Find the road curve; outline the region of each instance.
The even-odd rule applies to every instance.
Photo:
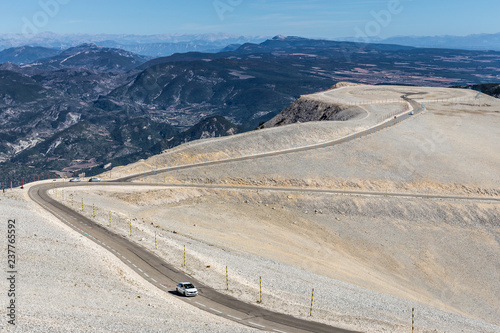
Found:
[[[389,127],[391,127],[425,110],[421,105],[409,98],[402,96],[401,98],[406,101],[412,106],[411,110],[401,112],[400,114],[368,129],[345,136],[337,139],[316,144],[277,151],[250,155],[220,160],[210,161],[199,163],[169,167],[141,173],[120,178],[117,181],[127,182],[137,178],[151,176],[160,173],[189,169],[189,168],[201,166],[210,166],[230,163],[238,161],[253,160],[268,157],[288,154],[329,147],[348,142],[374,133]]]
[[[108,250],[124,263],[156,287],[177,297],[203,310],[250,327],[268,331],[294,333],[314,332],[323,333],[343,333],[354,332],[312,321],[293,317],[268,310],[256,305],[243,302],[233,297],[223,294],[180,271],[143,247],[133,242],[126,237],[116,234],[50,197],[47,192],[55,187],[62,187],[63,183],[46,183],[32,186],[28,189],[30,198],[59,219],[64,223],[91,240]],[[192,298],[181,297],[175,293],[175,284],[180,281],[191,281],[199,288],[199,296]],[[106,186],[121,186],[115,183],[107,183]],[[96,186],[91,184],[78,184],[77,186]]]

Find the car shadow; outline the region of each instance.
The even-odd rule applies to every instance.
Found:
[[[186,297],[182,294],[181,294],[175,290],[169,290],[168,293],[179,297]]]

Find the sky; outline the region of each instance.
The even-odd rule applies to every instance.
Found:
[[[405,35],[427,36],[442,35],[464,35],[480,33],[500,33],[500,0],[494,0],[320,0],[297,1],[293,0],[190,0],[181,1],[159,0],[30,0],[16,1],[2,0],[0,16],[0,33],[44,32],[97,34],[101,33],[146,35],[172,33],[180,34],[225,33],[253,36],[267,36],[282,35],[332,39],[342,37],[377,37],[382,38]]]

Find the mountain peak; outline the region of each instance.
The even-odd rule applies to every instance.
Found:
[[[5,62],[7,63],[0,64],[0,70],[4,70],[13,71],[17,70],[21,67],[11,62]]]
[[[276,36],[271,39],[274,40],[283,40],[287,39],[287,36],[281,35],[276,35]]]
[[[67,49],[72,51],[79,50],[95,49],[104,48],[96,45],[97,44],[91,43],[83,43],[77,46]]]

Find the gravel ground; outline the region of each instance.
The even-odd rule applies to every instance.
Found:
[[[91,193],[79,188],[73,191],[76,198],[84,197],[87,204],[84,211],[90,218],[93,202],[98,207],[96,221],[107,226],[109,209],[113,211],[112,229],[128,236],[128,219],[133,218],[134,234],[132,239],[144,245],[181,269],[184,244],[188,253],[187,272],[215,288],[225,292],[225,266],[230,270],[230,294],[248,302],[257,302],[259,277],[263,277],[265,307],[303,318],[308,316],[311,289],[315,287],[315,306],[313,319],[345,328],[369,332],[407,332],[412,306],[418,310],[416,324],[419,332],[495,332],[499,330],[499,264],[494,259],[500,252],[498,243],[500,212],[496,204],[473,204],[467,205],[426,200],[376,199],[337,196],[276,194],[263,191],[246,193],[235,191],[142,189],[139,193],[132,187],[123,186],[118,189],[94,188]],[[153,239],[157,231],[159,248],[155,250]]]
[[[424,315],[418,325],[424,332],[499,332],[500,267],[499,262],[499,204],[431,202],[400,199],[386,202],[378,198],[364,198],[357,201],[333,200],[329,203],[317,198],[324,205],[314,205],[310,201],[294,206],[274,198],[266,203],[274,209],[264,206],[265,199],[241,198],[241,193],[217,194],[215,198],[204,202],[207,192],[188,190],[168,193],[159,197],[145,195],[121,194],[110,199],[94,194],[93,200],[122,209],[122,214],[137,216],[136,227],[143,230],[145,240],[152,238],[149,225],[168,231],[166,244],[174,254],[162,253],[171,260],[177,260],[186,242],[193,248],[193,273],[209,283],[224,280],[224,267],[228,264],[235,273],[233,294],[249,301],[255,300],[257,276],[265,274],[270,287],[281,291],[279,295],[267,294],[264,306],[301,316],[308,311],[308,291],[313,284],[322,286],[316,292],[329,296],[318,299],[315,319],[370,332],[407,330],[408,310],[413,306]],[[343,98],[345,103],[363,103],[370,101],[398,98],[405,89],[413,98],[426,103],[426,111],[396,126],[342,145],[287,155],[173,172],[144,180],[153,182],[170,181],[175,182],[274,185],[396,192],[500,196],[499,152],[495,138],[500,136],[500,100],[483,95],[475,101],[475,91],[409,87],[348,87],[324,93],[319,99]],[[259,153],[330,140],[360,129],[357,119],[350,122],[315,122],[253,132],[228,138],[200,141],[181,146],[145,161],[112,170],[114,177],[159,167]],[[363,119],[367,122],[383,117],[384,104],[362,105],[374,117]],[[308,227],[294,231],[295,225],[275,225],[280,220],[295,221]],[[329,239],[320,242],[322,235],[329,235]],[[310,214],[321,209],[325,214]],[[239,204],[231,200],[237,197],[241,199]],[[326,251],[326,258],[317,255]],[[258,214],[263,208],[267,215]],[[162,196],[172,200],[161,201]]]
[[[357,85],[355,86],[346,86],[310,95],[307,97],[321,101],[339,104],[363,104],[382,103],[388,100],[393,100],[400,99],[401,95],[406,95],[419,103],[440,100],[456,101],[464,99],[470,101],[476,97],[477,91],[452,88],[424,87],[400,86],[377,86]]]
[[[107,172],[103,176],[110,178],[116,178],[145,171],[150,171],[154,168],[166,168],[175,165],[183,165],[203,162],[208,160],[214,161],[244,156],[251,156],[256,153],[271,152],[278,150],[289,149],[331,141],[371,127],[394,115],[408,110],[409,106],[405,103],[388,103],[360,106],[367,114],[355,119],[339,122],[334,121],[299,123],[277,128],[271,128],[239,134],[234,136],[195,141],[184,144],[147,159],[126,166],[114,168],[111,172]]]
[[[0,214],[4,220],[2,234],[7,235],[7,219],[16,219],[18,278],[16,284],[17,326],[13,327],[6,322],[5,310],[0,323],[0,331],[5,332],[15,331],[20,332],[251,332],[255,331],[219,317],[213,316],[174,298],[155,288],[122,263],[109,252],[65,226],[52,216],[46,213],[20,193],[9,195],[0,197]],[[6,268],[0,285],[2,289],[1,305],[4,310],[8,303],[7,293]],[[6,253],[7,237],[2,237],[2,247]],[[186,318],[190,318],[190,323],[186,324]],[[2,261],[6,265],[6,255]]]
[[[495,138],[500,136],[500,100],[482,94],[478,99],[471,102],[444,102],[427,104],[427,111],[398,125],[369,136],[333,147],[269,158],[198,169],[167,175],[167,180],[182,179],[238,184],[256,184],[314,186],[341,189],[363,189],[367,190],[469,195],[500,195],[500,174],[498,170],[500,155]],[[356,122],[312,122],[262,130],[219,139],[197,141],[180,146],[144,161],[113,169],[110,176],[117,177],[175,165],[182,165],[209,160],[215,161],[229,157],[250,156],[259,153],[304,146],[337,138],[373,124],[388,111],[394,112],[400,105],[373,104],[364,106],[370,115],[361,125]],[[474,98],[474,92],[457,89],[441,89],[412,87],[413,93],[420,93],[420,101],[424,98]],[[377,89],[377,94],[366,92],[367,96],[383,98],[383,94]],[[389,91],[386,97],[393,97],[395,92]]]
[[[500,196],[500,174],[498,170],[500,158],[500,151],[494,138],[500,137],[500,100],[484,96],[481,102],[483,106],[464,104],[436,104],[427,107],[427,111],[398,125],[359,139],[331,147],[256,160],[249,160],[176,172],[165,175],[168,181],[183,180],[235,184],[250,184],[315,187],[341,189],[465,195],[476,196]]]
[[[315,288],[315,306],[313,319],[339,326],[369,332],[407,332],[411,322],[411,308],[415,306],[417,332],[499,332],[500,304],[499,226],[500,216],[498,204],[445,202],[363,197],[288,195],[250,191],[175,189],[160,192],[144,188],[140,194],[125,186],[117,190],[93,188],[92,193],[78,189],[66,190],[66,204],[71,205],[67,195],[72,195],[74,205],[84,197],[84,214],[91,216],[93,202],[98,207],[96,221],[107,226],[111,209],[113,230],[128,236],[128,220],[133,219],[134,239],[179,267],[182,263],[182,249],[185,244],[188,250],[187,272],[212,286],[249,302],[258,300],[258,276],[263,277],[265,307],[308,319],[311,289]],[[494,138],[500,137],[500,102],[485,95],[473,102],[451,102],[448,98],[473,98],[471,91],[411,87],[414,97],[423,102],[427,99],[442,99],[427,106],[427,111],[396,126],[352,142],[325,149],[171,173],[146,179],[153,182],[170,181],[211,183],[285,185],[433,193],[499,196],[499,152]],[[267,152],[331,140],[365,128],[400,106],[362,105],[369,113],[363,121],[298,124],[248,133],[232,137],[193,142],[132,165],[113,169],[107,176],[111,178],[161,167]],[[113,276],[121,296],[136,290],[120,279],[119,260],[113,265],[100,263],[104,272],[95,285],[77,294],[86,297],[90,290],[97,290],[89,300],[75,305],[85,309],[85,314],[105,311],[93,299],[108,298],[107,308],[118,307],[116,318],[128,323],[136,312],[128,313],[109,291],[107,276]],[[352,103],[398,98],[400,87],[359,88],[363,94],[344,93],[341,97]],[[73,246],[88,267],[98,266],[92,258],[103,257],[112,262],[113,256],[89,243],[86,248]],[[52,221],[53,227],[46,235],[60,234],[68,245],[87,242]],[[234,331],[232,324],[217,318],[203,322],[208,331]],[[36,278],[61,281],[60,273],[69,269],[60,265]],[[63,319],[69,313],[84,327],[95,322],[79,312],[58,312]],[[149,291],[135,274],[122,268],[123,273],[146,295]],[[34,318],[56,318],[31,315],[31,322],[46,328],[47,323]],[[225,266],[230,270],[230,291],[225,291]],[[64,308],[72,308],[72,303],[66,298],[61,300]],[[28,217],[42,214],[35,210],[22,212]],[[159,237],[159,249],[154,249],[154,231]],[[54,237],[48,235],[41,244],[53,243]],[[168,313],[182,312],[183,303]],[[147,314],[141,323],[149,330]],[[72,285],[62,278],[63,287]],[[43,302],[39,301],[34,308],[40,309]]]

